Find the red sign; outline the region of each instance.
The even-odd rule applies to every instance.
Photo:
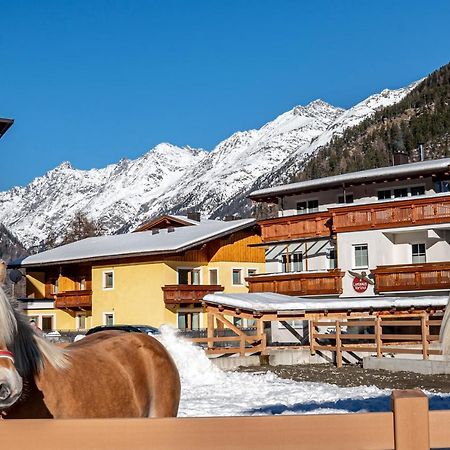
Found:
[[[357,293],[362,293],[366,291],[369,283],[367,281],[357,277],[355,277],[352,282],[353,288]]]

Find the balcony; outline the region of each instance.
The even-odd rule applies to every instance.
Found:
[[[265,220],[258,222],[261,228],[262,238],[263,242],[284,241],[301,238],[319,237],[326,236],[330,236],[331,232],[331,214],[327,212],[317,212],[319,213],[302,214]]]
[[[314,295],[337,295],[342,293],[342,279],[345,273],[338,269],[321,272],[308,272],[286,273],[264,274],[254,276],[246,278],[249,286],[249,292],[253,293],[262,292],[272,292],[282,294],[295,296]]]
[[[450,196],[436,196],[388,202],[359,205],[330,209],[332,216],[332,228],[334,232],[361,231],[375,229],[425,225],[432,225],[450,222]]]
[[[177,285],[167,285],[162,287],[165,305],[171,307],[186,304],[200,303],[203,299],[205,295],[223,291],[224,287],[220,285],[191,285],[179,284]]]
[[[80,290],[78,291],[67,291],[56,294],[55,299],[55,308],[64,309],[92,309],[92,290]]]
[[[404,291],[439,290],[450,290],[450,262],[439,262],[437,263],[409,264],[405,265],[396,265],[378,266],[373,272],[375,279],[375,293],[382,293]]]

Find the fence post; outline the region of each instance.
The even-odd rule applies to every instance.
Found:
[[[423,355],[423,359],[426,360],[429,358],[429,343],[428,339],[429,333],[429,328],[428,313],[424,313],[421,317],[421,329],[422,339]]]
[[[427,396],[420,390],[394,390],[391,397],[394,422],[394,446],[395,450],[429,450],[430,446],[429,429],[429,423],[428,400]]]
[[[314,336],[315,332],[314,319],[310,319],[308,323],[309,323],[309,337],[310,349],[310,353],[311,355],[315,355],[316,353],[314,346],[315,342],[315,338]]]
[[[382,331],[381,318],[382,317],[378,316],[375,319],[375,331],[376,349],[376,353],[378,358],[382,358]]]
[[[336,347],[336,364],[337,368],[341,368],[342,366],[342,352],[341,331],[341,325],[339,320],[336,320],[335,329],[335,335],[336,343],[335,341]]]
[[[207,338],[209,339],[214,337],[214,317],[212,313],[208,311],[207,316]],[[207,348],[210,349],[214,348],[214,342],[208,340],[207,343]]]

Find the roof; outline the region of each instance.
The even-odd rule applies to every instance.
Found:
[[[29,256],[20,261],[10,264],[10,266],[27,267],[98,260],[136,256],[155,255],[178,253],[212,240],[252,226],[257,223],[253,218],[226,222],[209,220],[196,226],[177,227],[170,233],[168,229],[160,230],[156,235],[151,231],[147,231],[117,235],[92,237],[52,249],[35,255]]]
[[[436,160],[430,160],[419,162],[366,170],[327,177],[306,181],[277,186],[277,187],[263,189],[252,192],[248,197],[254,200],[261,200],[265,198],[283,195],[296,194],[308,191],[320,190],[326,188],[331,188],[341,186],[344,184],[353,184],[360,183],[418,175],[423,175],[439,171],[445,171],[450,169],[450,157]]]
[[[179,227],[182,226],[199,225],[201,223],[212,221],[211,219],[207,219],[203,218],[199,221],[188,218],[187,216],[166,214],[158,217],[143,224],[138,227],[134,232],[138,232],[150,230],[156,228],[160,229],[162,228],[166,228],[169,226]]]
[[[357,310],[373,308],[378,309],[403,308],[437,306],[446,306],[449,299],[448,296],[397,297],[387,297],[351,298],[336,298],[316,299],[296,297],[267,292],[267,293],[226,294],[220,293],[209,294],[204,297],[205,302],[244,310],[252,312],[274,312],[297,311],[298,313],[316,311],[338,311]]]
[[[14,120],[10,119],[9,119],[0,118],[0,139],[12,125],[14,122]]]

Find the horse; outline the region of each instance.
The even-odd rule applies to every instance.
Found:
[[[180,378],[175,364],[168,352],[159,341],[143,333],[129,333],[117,331],[106,331],[92,334],[77,342],[63,347],[49,342],[34,329],[23,314],[8,299],[1,287],[6,272],[5,265],[0,263],[0,409],[3,419],[38,418],[84,418],[173,417],[177,415],[180,397]]]

